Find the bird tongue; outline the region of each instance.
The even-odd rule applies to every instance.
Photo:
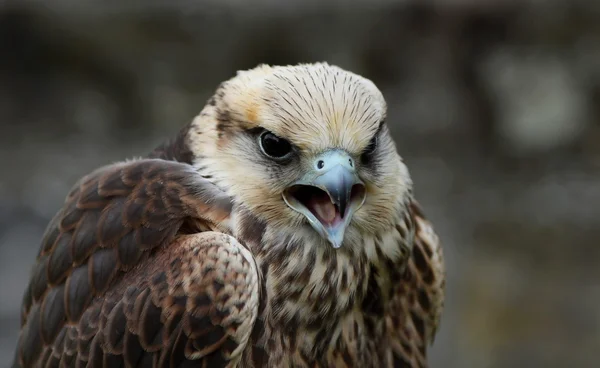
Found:
[[[308,206],[317,217],[323,222],[330,224],[336,219],[337,212],[335,207],[329,198],[327,194],[323,193],[319,195],[312,196],[308,202]]]

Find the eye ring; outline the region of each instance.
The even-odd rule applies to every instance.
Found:
[[[259,141],[259,145],[263,154],[272,159],[279,160],[283,160],[287,158],[292,154],[293,150],[292,146],[289,141],[279,137],[269,131],[266,130],[260,134],[258,141]]]

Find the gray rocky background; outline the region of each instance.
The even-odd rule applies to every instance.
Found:
[[[284,64],[325,60],[369,77],[378,84],[388,99],[390,126],[413,175],[418,196],[444,242],[448,268],[447,305],[439,334],[431,351],[432,367],[600,367],[600,2],[577,0],[317,1],[145,1],[0,1],[0,367],[9,365],[18,329],[18,309],[42,232],[74,181],[97,166],[148,152],[198,113],[219,82],[259,63]]]

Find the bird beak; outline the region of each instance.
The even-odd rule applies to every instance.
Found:
[[[324,152],[314,160],[312,169],[301,179],[293,184],[284,191],[283,196],[284,200],[289,207],[305,216],[313,228],[322,236],[329,241],[334,248],[338,248],[342,245],[345,231],[353,215],[363,204],[366,198],[365,186],[356,173],[354,161],[345,151],[338,150]]]

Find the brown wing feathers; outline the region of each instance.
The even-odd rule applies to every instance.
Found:
[[[430,223],[423,214],[418,204],[413,201],[410,206],[409,210],[415,230],[415,237],[412,251],[405,271],[396,285],[391,307],[395,312],[388,320],[388,328],[391,332],[394,366],[409,367],[427,367],[426,352],[427,345],[432,342],[438,326],[443,304],[443,291],[445,279],[442,252],[439,240],[435,234]]]
[[[147,292],[134,290],[101,303],[97,301],[107,290],[123,277],[124,273],[142,263],[149,254],[172,242],[184,222],[202,220],[216,228],[227,221],[231,207],[229,198],[197,174],[190,165],[161,160],[149,159],[115,164],[102,168],[83,178],[68,195],[63,207],[50,223],[45,233],[29,286],[25,294],[22,312],[22,328],[15,362],[20,366],[33,366],[35,362],[47,362],[49,367],[55,362],[68,363],[70,357],[81,359],[97,359],[98,345],[93,343],[101,335],[93,333],[100,326],[112,325],[113,336],[108,332],[102,337],[110,353],[122,354],[126,342],[130,349],[136,350],[136,342],[119,340],[117,334],[124,329],[125,321],[144,320],[149,324],[139,331],[144,347],[151,348],[152,322],[158,314],[160,298],[156,294],[160,284],[166,285],[164,280],[149,280]],[[106,363],[110,355],[101,358]],[[125,305],[129,308],[125,315]]]

